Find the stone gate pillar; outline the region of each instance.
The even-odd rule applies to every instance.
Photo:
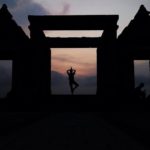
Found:
[[[105,31],[103,32],[101,45],[98,46],[97,53],[97,94],[101,96],[103,98],[107,98],[116,96],[117,84],[117,63],[120,63],[118,62],[117,61],[117,51],[116,47],[117,29],[118,28],[117,24],[112,26],[103,30]]]
[[[32,45],[32,49],[33,49],[31,54],[33,59],[32,66],[32,78],[33,84],[32,82],[33,88],[33,92],[36,94],[33,96],[37,97],[46,98],[50,96],[51,88],[50,83],[51,75],[50,70],[51,72],[51,60],[50,62],[51,55],[49,46],[47,46],[46,39],[45,35],[44,35],[43,31],[35,27],[33,29],[32,25],[28,28],[30,28],[30,33]]]

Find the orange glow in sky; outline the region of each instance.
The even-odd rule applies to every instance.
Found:
[[[76,69],[77,73],[76,75],[79,76],[91,76],[96,75],[96,48],[52,48],[51,51],[51,56],[52,60],[51,64],[52,66],[51,70],[54,71],[56,71],[65,75],[66,75],[66,70],[72,67],[75,69]]]

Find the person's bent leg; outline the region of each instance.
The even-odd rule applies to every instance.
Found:
[[[80,85],[78,83],[74,81],[74,86],[75,84],[74,90]]]

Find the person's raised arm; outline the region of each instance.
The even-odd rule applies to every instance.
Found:
[[[73,71],[74,75],[76,72],[75,68]]]
[[[70,72],[69,68],[66,72],[67,72],[68,75]]]

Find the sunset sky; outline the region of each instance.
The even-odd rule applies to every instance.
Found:
[[[141,4],[144,4],[148,11],[150,8],[150,0],[0,0],[0,7],[4,3],[6,3],[10,12],[12,13],[14,19],[23,29],[28,36],[31,34],[29,34],[28,25],[29,27],[28,15],[104,15],[115,14],[119,15],[119,19],[118,23],[119,27],[117,33],[118,36],[122,31],[129,23],[133,19],[139,8]],[[77,70],[77,77],[96,77],[96,48],[90,49],[92,48],[84,49],[74,49],[70,48],[64,49],[65,48],[60,49],[54,48],[56,49],[52,49],[52,70],[65,76],[66,70],[71,67],[71,66]],[[70,32],[62,31],[60,32],[50,31],[44,34],[47,36],[60,37],[80,37],[84,36],[91,37],[98,37],[102,35],[102,31],[81,32],[81,31],[74,32]],[[144,63],[136,63],[136,68],[138,74],[144,64]]]
[[[14,18],[17,22],[17,23],[23,27],[27,34],[28,32],[29,34],[28,27],[29,23],[27,18],[29,14],[32,15],[88,15],[92,14],[99,15],[104,14],[102,15],[109,14],[119,14],[119,19],[118,23],[119,27],[118,32],[119,35],[126,25],[127,26],[131,19],[133,19],[141,4],[144,4],[147,9],[150,10],[150,4],[149,0],[24,0],[0,0],[0,4],[6,3],[9,7],[10,12],[13,14]]]
[[[63,74],[66,74],[66,70],[64,70],[64,68],[69,69],[71,67],[72,67],[77,70],[77,75],[83,76],[87,76],[96,75],[96,48],[84,48],[80,49],[76,48],[63,48],[59,49],[55,48],[55,50],[53,47],[52,52],[52,70],[58,71]]]

